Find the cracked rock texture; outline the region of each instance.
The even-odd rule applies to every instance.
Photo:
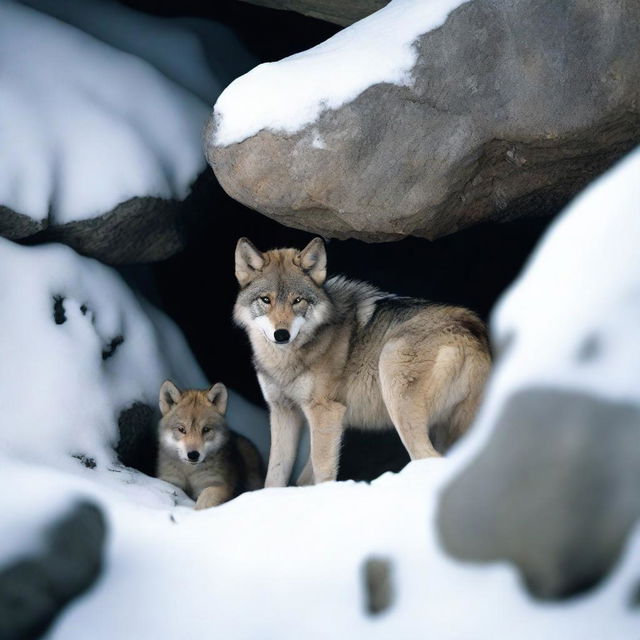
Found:
[[[237,144],[218,148],[211,143],[217,122],[210,120],[205,153],[221,184],[230,196],[286,225],[330,237],[385,241],[412,235],[433,239],[486,220],[500,221],[555,213],[581,189],[640,140],[640,2],[623,0],[604,4],[584,0],[512,2],[508,0],[472,0],[452,12],[443,26],[420,37],[415,44],[417,54],[412,87],[376,84],[339,109],[324,111],[316,121],[294,135],[265,130]]]

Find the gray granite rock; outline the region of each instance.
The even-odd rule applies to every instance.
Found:
[[[513,2],[509,0],[471,0],[452,12],[443,26],[418,38],[415,45],[418,54],[411,88],[378,83],[341,108],[325,110],[316,121],[294,135],[265,130],[239,143],[220,148],[211,143],[217,122],[210,120],[206,151],[208,159],[225,191],[232,197],[286,225],[331,237],[384,241],[414,235],[433,239],[486,220],[503,220],[554,213],[590,181],[640,140],[640,3],[630,0],[596,4],[582,0]],[[312,142],[320,138],[322,149]]]

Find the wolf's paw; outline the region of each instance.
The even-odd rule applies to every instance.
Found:
[[[230,497],[227,487],[221,486],[212,486],[204,489],[199,495],[196,502],[195,509],[200,510],[217,506],[227,501]]]

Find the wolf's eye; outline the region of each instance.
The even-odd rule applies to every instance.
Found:
[[[176,429],[182,434],[186,434],[186,429],[184,427],[180,426]]]
[[[263,303],[268,304],[271,302],[269,297],[267,296],[261,296],[260,299]]]
[[[203,427],[202,432],[204,434],[209,433],[211,430],[211,428],[209,427]]]
[[[292,304],[295,305],[300,304],[298,303],[302,302],[302,298],[300,297],[298,297],[294,299]]]

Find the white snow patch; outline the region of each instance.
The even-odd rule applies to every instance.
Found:
[[[311,49],[273,63],[262,64],[234,81],[220,96],[214,108],[214,116],[217,124],[212,145],[226,146],[243,141],[264,129],[292,134],[315,121],[323,110],[336,109],[353,100],[370,86],[381,83],[411,86],[413,81],[411,73],[417,58],[417,52],[413,44],[418,37],[441,26],[451,12],[468,0],[393,0],[384,8],[344,29],[326,41]]]

